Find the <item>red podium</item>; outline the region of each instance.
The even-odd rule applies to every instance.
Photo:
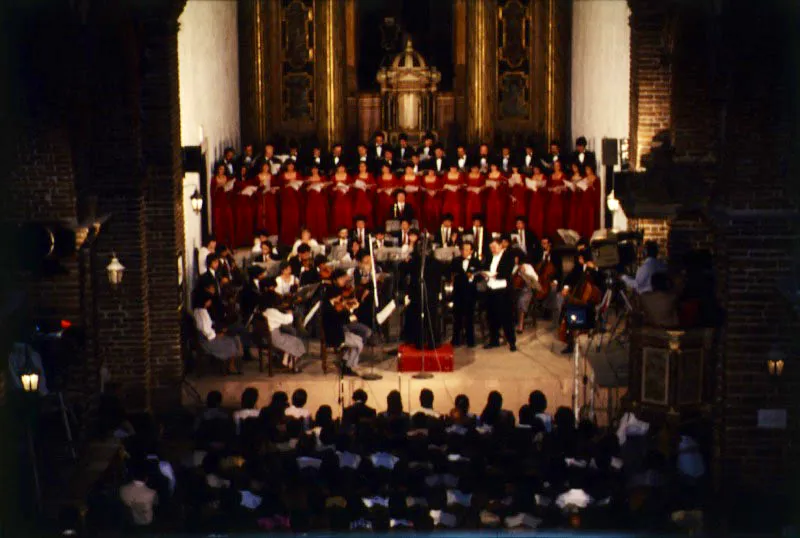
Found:
[[[422,371],[423,354],[424,352],[424,371],[429,372],[452,372],[454,368],[454,350],[452,344],[446,343],[435,349],[427,349],[423,351],[410,344],[403,344],[398,347],[398,359],[397,363],[399,372],[417,372]]]

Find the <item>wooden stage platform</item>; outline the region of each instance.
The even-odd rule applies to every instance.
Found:
[[[350,405],[353,391],[360,388],[368,392],[368,405],[381,410],[385,408],[387,393],[396,389],[401,392],[405,409],[413,414],[419,407],[418,395],[421,389],[429,387],[435,394],[434,408],[441,413],[450,412],[457,394],[465,394],[470,398],[472,412],[480,413],[491,390],[498,390],[504,395],[504,407],[516,413],[527,400],[530,392],[538,388],[546,394],[551,414],[559,406],[571,406],[573,382],[572,357],[560,353],[564,346],[549,328],[529,329],[518,337],[518,352],[510,353],[507,346],[485,351],[480,345],[473,349],[462,347],[456,348],[454,371],[449,373],[434,372],[431,379],[413,379],[413,373],[398,373],[397,358],[368,347],[362,355],[361,372],[372,370],[383,377],[379,380],[369,381],[355,377],[340,378],[336,369],[329,365],[328,374],[322,373],[317,346],[312,342],[311,350],[300,362],[301,373],[284,373],[277,367],[274,378],[258,371],[258,361],[245,362],[244,375],[223,377],[215,375],[199,377],[189,376],[188,380],[203,399],[209,390],[221,390],[225,407],[238,408],[241,392],[248,387],[256,387],[260,394],[259,407],[267,405],[273,392],[282,390],[290,395],[296,388],[304,388],[308,394],[307,408],[314,412],[321,404],[332,406],[335,417],[340,415],[341,405]],[[608,403],[616,408],[618,398],[624,393],[626,380],[619,372],[627,373],[627,358],[618,356],[613,361],[592,351],[588,354],[590,367],[594,366],[598,383],[595,393],[595,406],[598,422],[604,424],[608,419]],[[197,405],[195,401],[184,391],[184,405]],[[386,344],[385,348],[397,347]]]

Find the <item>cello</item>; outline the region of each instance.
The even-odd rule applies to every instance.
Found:
[[[602,295],[598,286],[593,282],[593,278],[586,271],[582,271],[582,274],[578,282],[565,298],[565,306],[570,305],[587,306],[591,304],[597,304],[602,300]],[[565,314],[566,308],[562,310],[562,318],[559,330],[559,339],[563,342],[568,342],[567,338],[568,328]],[[591,263],[590,267],[594,266]]]
[[[552,289],[554,279],[557,274],[556,268],[550,257],[545,261],[544,259],[536,265],[535,270],[539,278],[540,287],[535,294],[535,299],[539,301],[545,300],[549,295]]]

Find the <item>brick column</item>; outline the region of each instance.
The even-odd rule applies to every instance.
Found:
[[[151,363],[151,385],[154,405],[180,403],[180,391],[175,389],[182,373],[181,335],[180,326],[183,298],[179,284],[179,258],[185,264],[182,183],[183,176],[180,139],[180,112],[178,78],[177,20],[179,12],[166,10],[149,17],[144,21],[142,43],[147,64],[142,83],[141,97],[142,123],[142,147],[147,167],[147,183],[145,191],[145,218],[147,245],[147,280],[150,328],[149,352]]]
[[[629,0],[631,11],[630,24],[631,28],[630,123],[630,161],[634,169],[640,169],[642,155],[648,153],[653,139],[660,132],[671,129],[672,72],[670,44],[673,37],[673,29],[670,16],[667,11],[668,2],[660,0]]]

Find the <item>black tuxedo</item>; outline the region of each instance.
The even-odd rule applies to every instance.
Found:
[[[470,167],[474,166],[478,166],[482,171],[488,171],[490,164],[492,160],[491,154],[483,155],[477,154],[472,160],[471,158]]]
[[[480,235],[477,234],[474,227],[471,227],[465,230],[464,233],[473,235],[473,250],[476,256],[483,261],[484,261],[491,256],[489,245],[491,237],[485,226],[482,226]]]
[[[498,164],[501,171],[505,173],[511,173],[511,167],[516,163],[510,153],[507,157],[500,156],[498,159]]]
[[[324,165],[322,171],[327,174],[331,174],[335,172],[339,164],[343,164],[346,167],[348,167],[348,163],[344,156],[340,155],[337,162],[337,158],[335,156],[331,154],[326,157],[323,161]]]
[[[505,288],[494,290],[490,288],[487,292],[487,312],[490,329],[490,344],[495,345],[499,344],[499,335],[501,327],[510,346],[516,344],[516,338],[514,326],[511,277],[514,269],[514,261],[512,253],[507,249],[500,254],[500,259],[496,269],[496,280],[506,282]],[[484,262],[484,270],[490,271],[493,258],[491,254]]]
[[[412,156],[415,152],[414,148],[409,145],[405,148],[399,147],[395,150],[394,154],[399,164],[403,166],[407,163],[411,161]]]
[[[583,162],[580,161],[580,152],[574,151],[570,156],[570,163],[577,163],[579,166],[582,173],[585,169],[585,166],[590,165],[597,172],[597,162],[595,153],[590,151],[583,152],[584,158]]]
[[[520,156],[517,164],[522,172],[527,175],[532,175],[534,166],[540,163],[534,154],[529,155],[525,153]]]
[[[299,279],[300,287],[316,283],[321,282],[321,277],[316,267],[301,273]]]
[[[423,146],[419,148],[418,152],[420,156],[421,161],[423,161],[427,159],[428,158],[434,158],[434,148],[432,147],[427,147]]]
[[[394,232],[393,231],[392,236],[396,238],[398,247],[402,247],[404,245],[403,240],[403,234],[402,230],[400,231]],[[407,235],[410,235],[410,232],[407,232]]]
[[[467,153],[462,157],[457,156],[454,158],[454,162],[457,166],[459,170],[464,173],[468,172],[470,167],[472,163],[472,160]]]
[[[539,250],[541,249],[540,242],[534,231],[525,228],[524,233],[524,238],[523,243],[519,246],[520,250],[524,250],[527,261],[533,261],[539,257]],[[512,234],[520,235],[520,231],[514,228]],[[524,244],[524,249],[522,248],[522,244]]]
[[[397,203],[394,203],[389,213],[391,214],[386,217],[389,219],[401,220],[406,219],[410,221],[414,219],[415,213],[413,208],[409,203],[405,203],[401,211]]]
[[[543,165],[547,168],[551,170],[553,169],[553,164],[555,160],[558,160],[562,162],[562,166],[566,173],[566,167],[568,163],[565,160],[563,155],[559,154],[556,159],[556,157],[554,154],[548,153],[546,157],[541,161]]]
[[[432,158],[426,161],[426,169],[433,169],[437,175],[443,175],[449,169],[449,165],[448,160],[443,156],[440,160],[434,156]]]
[[[316,166],[319,170],[320,174],[325,174],[325,166],[327,165],[325,157],[321,155],[318,158],[311,155],[303,160],[302,167],[305,174],[310,174],[312,166]]]
[[[240,296],[240,300],[241,316],[243,321],[247,322],[257,306],[259,305],[261,298],[260,289],[253,280],[248,279],[241,291]]]
[[[342,311],[337,311],[331,303],[331,299],[337,296],[342,291],[332,285],[328,291],[327,295],[322,302],[322,321],[325,337],[325,345],[331,347],[337,347],[343,343],[345,339],[345,327],[349,322],[350,312],[346,308]]]
[[[434,238],[434,242],[442,246],[451,247],[457,245],[456,238],[460,236],[458,236],[458,230],[450,225],[449,234],[446,234],[444,228],[441,226],[436,230]]]
[[[476,275],[481,269],[481,265],[477,258],[473,256],[468,259],[465,271],[463,256],[458,256],[451,261],[450,270],[453,282],[453,313],[454,319],[452,340],[454,345],[460,345],[462,332],[464,332],[467,346],[474,346],[475,342],[474,333],[474,312],[478,294],[474,280],[470,281],[468,274]]]
[[[549,259],[553,264],[555,268],[555,274],[554,279],[561,283],[563,274],[562,267],[562,261],[560,255],[554,252],[551,247],[551,251],[549,254]],[[536,257],[532,259],[533,265],[537,269],[537,273],[540,273],[541,265],[545,258],[545,251],[539,247]]]
[[[363,230],[363,241],[362,238],[358,233],[358,229],[351,230],[350,235],[350,240],[359,240],[362,247],[367,247],[367,240],[368,242],[370,232],[365,227]]]
[[[368,150],[368,154],[371,159],[375,161],[383,160],[385,156],[385,151],[388,149],[392,149],[385,143],[380,145],[376,144],[371,145]]]

